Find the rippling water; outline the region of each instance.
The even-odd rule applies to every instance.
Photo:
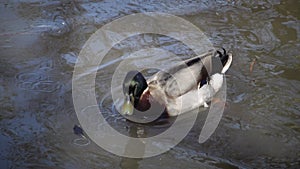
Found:
[[[142,168],[227,168],[299,168],[300,164],[300,125],[300,51],[300,22],[299,1],[238,1],[234,0],[193,2],[187,0],[166,2],[162,1],[109,1],[93,2],[75,0],[49,1],[0,1],[0,29],[0,113],[0,168],[121,168],[125,169]],[[234,55],[234,62],[228,73],[227,84],[227,101],[225,111],[217,130],[207,142],[199,144],[197,140],[207,113],[199,114],[196,124],[186,138],[178,145],[162,155],[145,159],[132,159],[115,156],[98,147],[95,143],[76,143],[77,135],[73,134],[73,126],[78,123],[72,102],[71,83],[73,68],[81,48],[87,39],[100,27],[113,20],[129,14],[150,11],[174,14],[188,20],[200,28],[208,36],[215,47],[229,49]],[[148,34],[129,38],[112,49],[105,60],[107,64],[98,71],[96,81],[96,90],[98,102],[102,104],[103,113],[110,124],[125,134],[136,133],[142,128],[151,136],[166,129],[172,120],[150,125],[137,125],[126,121],[113,110],[111,100],[107,93],[111,79],[118,62],[110,62],[146,46],[155,47],[159,46],[183,58],[189,58],[194,54],[183,45],[167,37]],[[161,57],[161,62],[169,61]]]

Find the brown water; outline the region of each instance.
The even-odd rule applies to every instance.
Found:
[[[186,0],[165,2],[159,1],[140,2],[114,1],[89,2],[85,1],[24,1],[0,1],[0,107],[0,168],[120,168],[124,169],[143,168],[283,168],[300,168],[300,162],[300,89],[300,21],[299,0],[264,2],[248,1],[213,1],[194,2]],[[197,142],[206,113],[198,115],[197,123],[185,139],[178,145],[162,155],[145,159],[132,159],[119,157],[105,151],[92,142],[88,144],[75,142],[78,136],[73,134],[73,126],[78,123],[72,100],[71,82],[73,69],[77,56],[86,40],[99,28],[104,24],[128,14],[151,11],[165,12],[185,18],[203,30],[217,48],[223,47],[231,50],[234,55],[234,62],[228,74],[227,83],[227,105],[220,124],[210,139],[202,145]],[[146,35],[131,38],[117,46],[109,53],[113,59],[126,55],[144,45],[158,45],[184,57],[191,53],[184,48],[179,48],[177,43],[170,39],[153,35]],[[125,121],[121,116],[112,112],[110,99],[105,99],[102,105],[108,121],[116,128],[126,133],[135,132],[137,126]],[[96,81],[96,91],[100,102],[110,84],[111,76],[116,65],[112,64],[99,72]],[[164,129],[167,125],[163,123],[155,126],[138,126],[150,130],[149,135]],[[254,63],[252,73],[250,69],[250,63]]]

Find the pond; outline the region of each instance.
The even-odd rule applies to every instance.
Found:
[[[0,164],[1,168],[118,168],[122,169],[147,168],[228,168],[300,168],[300,51],[300,20],[299,1],[255,1],[237,0],[196,2],[187,0],[175,1],[102,1],[64,0],[58,1],[16,0],[10,1],[0,1],[0,64]],[[87,136],[83,140],[73,132],[74,125],[80,125],[74,107],[72,95],[72,79],[75,64],[81,50],[87,40],[99,29],[106,24],[127,15],[142,12],[160,12],[172,14],[187,20],[201,29],[216,49],[226,48],[234,55],[233,63],[226,76],[227,86],[227,96],[224,113],[216,130],[206,142],[199,144],[198,139],[209,109],[201,108],[193,128],[179,144],[162,154],[147,158],[128,158],[115,155],[101,148]],[[109,90],[115,84],[111,81],[115,71],[124,57],[146,47],[158,47],[166,50],[183,59],[191,58],[195,54],[186,46],[178,41],[166,36],[151,34],[141,34],[126,39],[113,47],[106,56],[97,72],[95,90],[97,102],[106,120],[111,126],[125,135],[149,137],[165,131],[173,122],[172,118],[159,123],[149,124],[138,124],[127,121],[115,111]],[[166,55],[162,54],[156,57],[147,57],[141,62],[132,59],[130,63],[140,68],[150,64],[165,64],[172,63]],[[144,73],[150,75],[156,70],[148,69]]]

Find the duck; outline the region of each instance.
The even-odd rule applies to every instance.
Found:
[[[201,55],[190,58],[165,70],[160,70],[146,80],[142,73],[136,70],[132,70],[127,73],[122,84],[123,92],[125,98],[122,106],[120,112],[123,115],[130,116],[134,114],[134,112],[146,112],[151,108],[155,107],[154,111],[163,110],[164,117],[176,116],[190,111],[201,106],[208,107],[208,104],[216,93],[220,90],[223,84],[225,74],[232,64],[232,54],[227,52],[224,47],[222,52],[218,50],[217,51],[211,50]],[[210,67],[204,67],[210,64],[203,64],[208,57],[220,59],[222,66],[222,70],[209,76]]]

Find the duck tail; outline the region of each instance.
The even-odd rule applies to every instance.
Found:
[[[232,54],[230,53],[229,52],[227,62],[225,64],[221,72],[223,74],[225,74],[231,65],[232,63]]]
[[[221,71],[222,74],[225,74],[231,65],[232,63],[232,55],[231,53],[227,53],[225,49],[223,47],[222,50],[223,48],[223,53],[222,53],[219,51],[216,52],[219,54],[219,57],[222,63],[223,67],[223,69]]]

